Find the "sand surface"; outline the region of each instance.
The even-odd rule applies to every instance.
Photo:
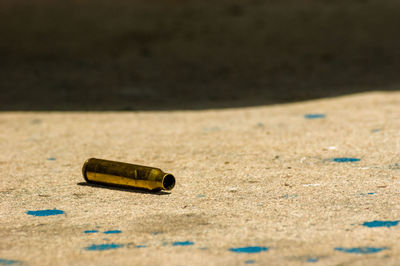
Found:
[[[53,265],[297,265],[305,264],[328,265],[400,265],[400,226],[395,225],[400,218],[400,92],[372,92],[350,96],[296,103],[245,108],[195,111],[105,112],[0,112],[0,264]],[[159,167],[177,177],[176,187],[169,193],[149,193],[84,185],[81,170],[84,160],[94,157]],[[57,215],[35,216],[37,210],[53,210]],[[307,114],[323,114],[325,117],[307,118]],[[244,250],[229,250],[242,247],[252,247]],[[364,224],[376,220],[384,223]]]

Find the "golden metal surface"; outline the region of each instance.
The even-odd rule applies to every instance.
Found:
[[[157,168],[150,167],[119,162],[93,158],[90,158],[84,164],[82,170],[84,179],[89,183],[108,185],[112,185],[129,187],[142,188],[150,190],[172,190],[175,185],[175,179],[173,175],[164,172]]]

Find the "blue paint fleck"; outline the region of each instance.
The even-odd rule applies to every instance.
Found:
[[[114,249],[120,248],[124,246],[123,244],[116,244],[112,243],[110,244],[102,244],[98,245],[94,244],[85,248],[85,250],[94,251],[100,251]]]
[[[306,261],[307,262],[314,263],[319,261],[319,258],[317,257],[308,257]]]
[[[368,227],[386,227],[388,228],[393,226],[397,226],[399,222],[399,220],[395,221],[381,221],[375,220],[370,222],[365,222],[361,225]]]
[[[66,213],[64,211],[55,209],[51,210],[52,209],[49,209],[45,210],[29,211],[25,212],[29,215],[36,216],[49,216],[62,214]]]
[[[370,195],[374,195],[377,193],[373,192],[368,192],[370,193],[360,193],[361,196]]]
[[[325,114],[306,114],[305,113],[304,118],[309,119],[318,119],[325,118]]]
[[[336,162],[341,162],[339,163],[348,162],[357,162],[361,160],[358,158],[357,158],[341,157],[339,158],[334,158],[333,161]]]
[[[137,245],[136,248],[146,248],[148,246],[144,245]]]
[[[206,196],[203,194],[199,194],[198,193],[197,198],[204,198]]]
[[[257,261],[253,260],[247,260],[246,259],[245,264],[253,264]]]
[[[258,253],[264,251],[268,251],[269,249],[268,247],[252,246],[247,246],[249,247],[230,248],[229,250],[236,253]]]
[[[162,234],[162,232],[153,232],[153,236],[154,235]]]
[[[109,231],[104,231],[104,234],[119,234],[123,232],[120,230],[107,230]]]
[[[387,247],[367,247],[349,248],[338,247],[334,249],[337,251],[340,251],[348,253],[363,254],[377,253],[388,249]]]
[[[374,133],[381,131],[381,129],[372,129],[371,132]]]
[[[13,260],[9,260],[0,258],[0,264],[3,265],[10,265],[14,264],[21,263],[21,261]]]
[[[296,194],[285,194],[284,197],[286,199],[291,198],[295,198],[299,196]]]
[[[188,241],[185,241],[181,242],[175,242],[174,241],[173,246],[183,246],[194,245],[194,242]]]
[[[54,161],[57,159],[53,157],[51,157],[46,160]]]
[[[94,233],[98,233],[98,230],[85,230],[84,233],[87,234]]]

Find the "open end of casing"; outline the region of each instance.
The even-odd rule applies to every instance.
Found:
[[[175,184],[175,178],[174,176],[170,174],[166,174],[163,178],[162,185],[163,183],[163,189],[166,190],[172,190],[174,188]]]

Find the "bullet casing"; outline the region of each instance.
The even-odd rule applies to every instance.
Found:
[[[119,186],[139,188],[142,188],[150,190],[171,190],[175,185],[175,179],[172,174],[164,173],[161,169],[150,167],[126,163],[106,160],[101,159],[91,158],[84,163],[82,170],[84,179],[89,183],[93,183],[97,184]]]

